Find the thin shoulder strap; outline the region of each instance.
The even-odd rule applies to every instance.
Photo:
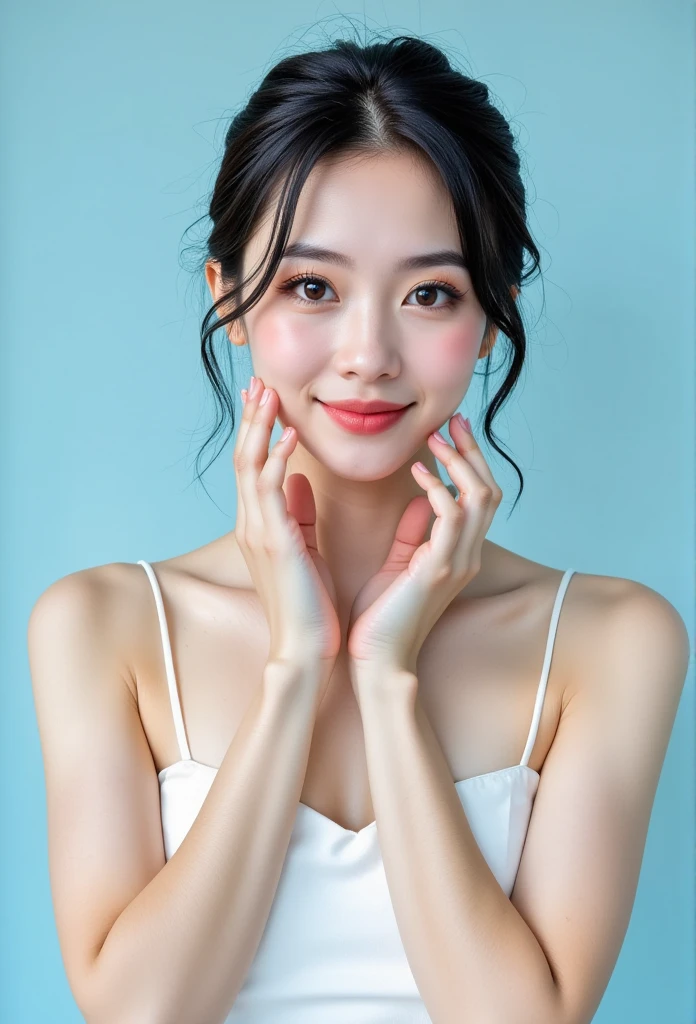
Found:
[[[173,719],[181,760],[190,760],[191,756],[186,736],[174,668],[169,634],[161,591],[156,575],[152,567],[147,561],[139,560],[137,564],[142,565],[149,578],[155,598],[161,633],[165,667]]]
[[[569,567],[565,572],[560,582],[552,612],[540,682],[538,686],[531,726],[520,764],[526,765],[532,753],[537,734],[548,680],[555,638],[563,599],[571,578],[575,570]]]

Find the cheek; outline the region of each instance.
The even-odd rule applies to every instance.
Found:
[[[281,386],[283,381],[300,386],[322,366],[322,358],[326,358],[319,344],[314,344],[300,318],[291,318],[274,308],[263,312],[249,324],[253,345],[254,365],[258,375]]]
[[[479,326],[465,326],[461,324],[444,327],[429,338],[427,346],[420,346],[415,357],[418,376],[432,386],[458,385],[463,381],[468,379],[474,367],[480,350],[482,331]]]

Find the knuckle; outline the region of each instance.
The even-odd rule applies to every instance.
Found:
[[[450,563],[445,563],[436,570],[435,577],[435,582],[438,584],[444,583],[450,579],[452,575],[452,567]]]
[[[264,541],[264,534],[256,529],[247,529],[245,532],[245,543],[248,549],[257,551],[262,549]]]
[[[257,479],[257,490],[260,494],[267,495],[274,490],[276,485],[269,477],[267,473],[262,472]]]
[[[453,522],[457,525],[461,525],[464,521],[466,517],[464,509],[458,502],[455,502],[454,507],[451,511],[451,517]]]

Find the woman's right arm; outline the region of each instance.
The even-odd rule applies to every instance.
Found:
[[[301,795],[316,715],[341,645],[335,586],[317,545],[316,506],[309,479],[299,472],[285,480],[288,458],[298,441],[294,429],[268,448],[280,401],[272,388],[262,405],[263,381],[257,380],[246,401],[234,451],[237,492],[235,535],[270,628],[269,658],[260,683],[190,830],[168,862],[164,858],[158,779],[139,715],[135,687],[125,659],[140,616],[137,597],[112,584],[113,573],[132,567],[103,566],[61,578],[42,594],[31,612],[28,634],[30,665],[46,778],[51,884],[62,952],[71,988],[88,1024],[220,1024],[230,1011],[255,955],[274,898]]]
[[[44,763],[48,819],[51,887],[62,955],[72,992],[88,1024],[220,1024],[229,1013],[254,958],[275,894],[300,799],[317,709],[325,682],[318,668],[270,662],[191,828],[168,862],[163,850],[158,778],[117,641],[119,615],[129,614],[104,580],[109,566],[72,574],[57,581],[42,594],[32,610],[28,633],[31,674]]]

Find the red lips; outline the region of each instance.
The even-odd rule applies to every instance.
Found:
[[[330,404],[320,402],[328,416],[337,424],[350,433],[368,435],[380,433],[390,428],[404,417],[409,406],[395,406],[391,403],[377,401],[369,403],[358,403],[354,401],[341,402],[341,407],[334,403]],[[368,411],[376,406],[379,407],[379,411]],[[356,405],[360,407],[359,411],[354,410]]]
[[[335,408],[364,415],[385,412],[400,410],[406,407],[406,404],[400,403],[394,403],[378,400],[366,401],[354,400],[333,400],[326,402],[322,402],[322,404]]]

